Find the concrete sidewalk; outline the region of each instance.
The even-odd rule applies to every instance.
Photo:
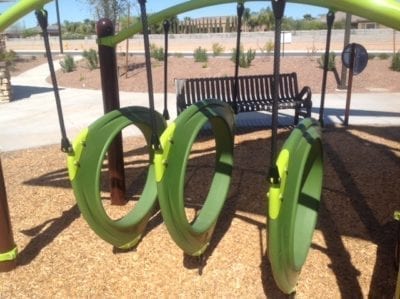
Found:
[[[0,104],[0,151],[9,151],[60,143],[61,138],[57,113],[52,86],[44,80],[49,74],[47,63],[30,70],[11,79],[13,87],[14,97],[14,102]],[[400,126],[400,93],[367,93],[352,95],[350,118],[350,125],[387,126]],[[101,91],[97,90],[89,90],[60,87],[60,94],[68,137],[73,140],[80,130],[84,129],[103,114],[103,107]],[[346,93],[327,94],[325,108],[325,125],[341,125],[343,121],[346,98]],[[237,116],[237,126],[244,126],[253,124],[270,126],[271,120],[270,113],[243,113]],[[130,106],[148,106],[148,93],[120,92],[121,107]],[[283,125],[293,124],[293,110],[285,110],[280,113],[279,122]],[[176,117],[175,94],[168,94],[169,103],[168,107],[172,121]],[[313,94],[313,117],[318,119],[320,94]],[[155,106],[158,111],[163,112],[163,94],[155,94]],[[140,130],[132,129],[129,134],[140,134]],[[56,61],[54,66],[60,65]]]

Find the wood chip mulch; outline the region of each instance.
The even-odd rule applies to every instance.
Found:
[[[230,192],[212,241],[203,261],[185,256],[170,238],[159,213],[153,217],[144,238],[134,251],[114,254],[112,247],[97,237],[80,215],[67,175],[65,155],[54,146],[5,153],[1,156],[5,178],[15,241],[19,249],[18,268],[11,272],[0,274],[0,298],[55,298],[78,297],[111,298],[157,298],[161,297],[200,298],[224,297],[229,298],[285,298],[275,286],[266,254],[266,174],[269,166],[270,130],[260,128],[259,130],[239,130],[235,140],[235,165]],[[394,250],[397,225],[393,219],[393,212],[400,207],[400,131],[398,127],[374,127],[352,126],[347,129],[339,127],[324,129],[325,165],[323,199],[319,219],[308,258],[300,277],[296,298],[393,298],[395,285]],[[206,194],[207,188],[199,183],[213,168],[213,154],[214,140],[206,136],[198,141],[189,166],[194,171],[188,178],[188,197]],[[131,138],[127,142],[139,160],[129,164],[131,171],[140,174],[146,170],[142,162],[146,157],[142,138]],[[282,143],[288,135],[288,129],[281,129],[279,137]]]

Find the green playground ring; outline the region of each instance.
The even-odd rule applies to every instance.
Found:
[[[121,249],[128,249],[134,247],[140,240],[147,223],[153,212],[157,197],[157,187],[154,178],[154,164],[150,164],[146,181],[142,195],[134,208],[121,219],[113,220],[109,217],[103,207],[100,192],[100,178],[103,162],[109,147],[116,136],[127,126],[134,125],[140,129],[144,136],[149,148],[150,161],[153,161],[154,153],[150,147],[152,131],[150,109],[142,107],[126,107],[109,113],[101,117],[81,133],[74,141],[73,147],[74,151],[68,158],[68,169],[70,178],[79,209],[91,228],[104,240]],[[165,130],[166,124],[161,114],[155,113],[159,135]]]
[[[191,106],[180,114],[174,123],[170,124],[160,139],[163,150],[156,152],[155,157],[157,187],[161,211],[164,221],[171,236],[178,246],[188,255],[199,256],[206,250],[213,232],[219,215],[225,202],[229,190],[233,165],[234,131],[234,115],[231,107],[227,104],[217,100],[206,100]],[[184,189],[186,169],[191,149],[198,134],[204,125],[209,122],[214,133],[216,145],[216,162],[214,174],[210,188],[200,213],[193,223],[188,222],[184,208]]]
[[[315,120],[309,118],[302,121],[293,131],[283,146],[276,163],[281,179],[278,184],[271,185],[268,195],[269,199],[268,206],[268,253],[274,278],[278,286],[284,293],[289,294],[294,291],[302,267],[307,257],[318,216],[318,209],[322,192],[323,176],[323,155],[321,135],[319,123]]]

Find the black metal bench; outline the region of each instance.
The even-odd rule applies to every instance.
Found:
[[[203,78],[175,79],[176,86],[177,106],[177,110],[178,114],[191,105],[199,101],[206,99],[217,99],[229,103],[237,113],[259,111],[272,111],[273,101],[273,75],[253,75],[249,76],[238,76],[238,82],[236,108],[235,107],[234,97],[235,77],[215,77]],[[278,104],[279,109],[295,109],[294,123],[297,124],[300,116],[305,117],[310,117],[312,105],[311,96],[311,89],[305,85],[299,93],[297,77],[296,73],[287,73],[279,75],[280,85]]]

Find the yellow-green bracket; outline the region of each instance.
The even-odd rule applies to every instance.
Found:
[[[9,251],[4,253],[0,253],[0,262],[7,262],[12,261],[16,259],[18,254],[18,249],[19,248],[15,247],[13,249]]]

